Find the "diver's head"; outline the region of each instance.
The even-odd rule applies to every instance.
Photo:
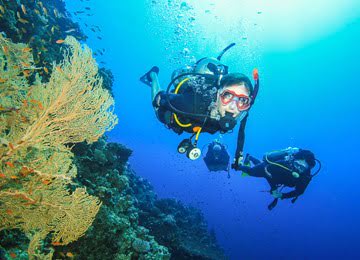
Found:
[[[302,172],[312,169],[316,164],[315,156],[314,155],[311,151],[307,150],[300,149],[300,151],[295,154],[294,157],[294,167]]]
[[[248,77],[243,74],[239,73],[233,73],[226,75],[221,79],[220,86],[217,97],[217,108],[221,118],[230,114],[233,118],[237,118],[240,114],[246,111],[250,108],[251,100],[250,96],[252,92],[253,88],[251,82]]]

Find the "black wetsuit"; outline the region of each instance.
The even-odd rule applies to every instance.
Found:
[[[239,166],[239,170],[243,171],[251,176],[257,177],[261,177],[265,178],[268,182],[270,186],[272,191],[276,190],[280,186],[292,187],[296,188],[292,191],[283,193],[282,195],[282,199],[295,198],[303,194],[306,188],[311,180],[311,174],[309,169],[303,173],[299,174],[298,178],[294,177],[290,171],[283,168],[274,164],[270,164],[266,161],[262,162],[255,158],[250,155],[250,160],[254,165],[253,167],[245,166]],[[283,160],[284,161],[277,161],[276,163],[283,165],[291,169],[292,166],[288,162]]]
[[[192,81],[190,80],[184,83],[180,88],[177,94],[172,93],[168,94],[164,91],[159,92],[154,99],[153,105],[157,110],[157,116],[160,121],[180,135],[183,131],[193,133],[193,128],[196,126],[202,127],[202,132],[206,132],[212,134],[222,130],[218,120],[210,117],[211,104],[216,102],[217,94],[217,89],[213,80],[205,80],[200,86]],[[177,124],[174,119],[173,114],[176,114],[180,122],[185,125],[191,123],[191,127],[182,127]],[[189,113],[187,114],[182,114],[181,112]]]

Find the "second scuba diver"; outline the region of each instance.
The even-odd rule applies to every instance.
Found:
[[[303,194],[308,185],[314,176],[317,175],[321,168],[321,164],[319,160],[317,160],[311,151],[290,147],[285,149],[268,153],[264,155],[263,162],[249,155],[247,155],[244,161],[244,165],[240,165],[237,169],[242,171],[246,174],[255,177],[262,177],[266,179],[270,186],[270,193],[274,198],[273,202],[269,204],[268,209],[271,210],[277,205],[278,199],[288,199],[292,198],[292,204],[296,201],[299,196]],[[292,191],[283,193],[281,192],[284,187],[294,187]],[[317,161],[319,164],[319,169],[313,174],[311,174],[311,170],[315,167]],[[254,166],[250,167],[251,162]]]
[[[193,65],[175,71],[166,91],[161,89],[158,78],[159,68],[155,66],[139,79],[152,88],[152,103],[158,119],[167,127],[179,134],[186,132],[191,133],[190,138],[185,139],[178,145],[178,153],[186,153],[187,157],[193,160],[197,159],[201,156],[201,151],[197,146],[198,139],[201,132],[206,132],[212,134],[219,132],[221,133],[232,132],[238,121],[241,121],[238,134],[237,147],[234,159],[234,168],[241,164],[243,157],[243,150],[245,134],[245,128],[249,110],[254,102],[259,88],[259,77],[256,68],[253,73],[254,81],[254,87],[248,77],[240,73],[228,73],[228,67],[220,62],[221,58],[223,54],[235,44],[233,43],[223,50],[217,58],[202,58]],[[195,142],[191,141],[195,136]]]

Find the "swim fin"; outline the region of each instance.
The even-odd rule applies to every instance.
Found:
[[[151,87],[152,80],[150,76],[151,72],[155,72],[157,75],[159,72],[159,68],[157,66],[153,66],[150,70],[141,77],[140,76],[140,81],[147,85]]]

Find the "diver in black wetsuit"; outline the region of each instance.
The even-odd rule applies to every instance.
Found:
[[[235,166],[241,164],[242,158],[245,134],[245,127],[249,110],[254,102],[259,86],[259,79],[257,70],[254,71],[255,88],[252,84],[248,77],[243,74],[237,73],[228,73],[228,67],[220,62],[222,55],[235,44],[231,44],[221,52],[217,58],[205,58],[201,59],[192,66],[188,66],[178,70],[173,73],[172,79],[166,91],[161,90],[158,78],[159,68],[155,66],[139,79],[152,88],[152,103],[158,118],[163,124],[178,134],[185,132],[192,133],[191,137],[182,141],[178,147],[178,152],[187,154],[188,158],[194,160],[199,158],[201,154],[201,150],[197,147],[197,143],[200,132],[206,132],[212,134],[219,132],[221,133],[232,132],[238,120],[241,122],[238,135],[237,148],[235,155]],[[195,135],[195,142],[191,141]],[[170,90],[173,86],[174,90]]]
[[[261,161],[249,155],[247,155],[244,161],[244,165],[237,167],[244,173],[254,177],[262,177],[266,179],[270,186],[270,194],[274,197],[274,201],[268,206],[269,211],[276,206],[278,199],[288,199],[293,198],[292,200],[293,204],[299,196],[303,194],[306,188],[312,179],[320,170],[320,167],[315,174],[311,175],[311,170],[316,165],[316,161],[320,163],[311,151],[302,149],[289,147],[289,148],[282,150],[269,153],[264,156],[264,161]],[[294,187],[294,190],[284,193],[281,192],[283,187]],[[248,166],[251,162],[254,166],[252,167]]]

